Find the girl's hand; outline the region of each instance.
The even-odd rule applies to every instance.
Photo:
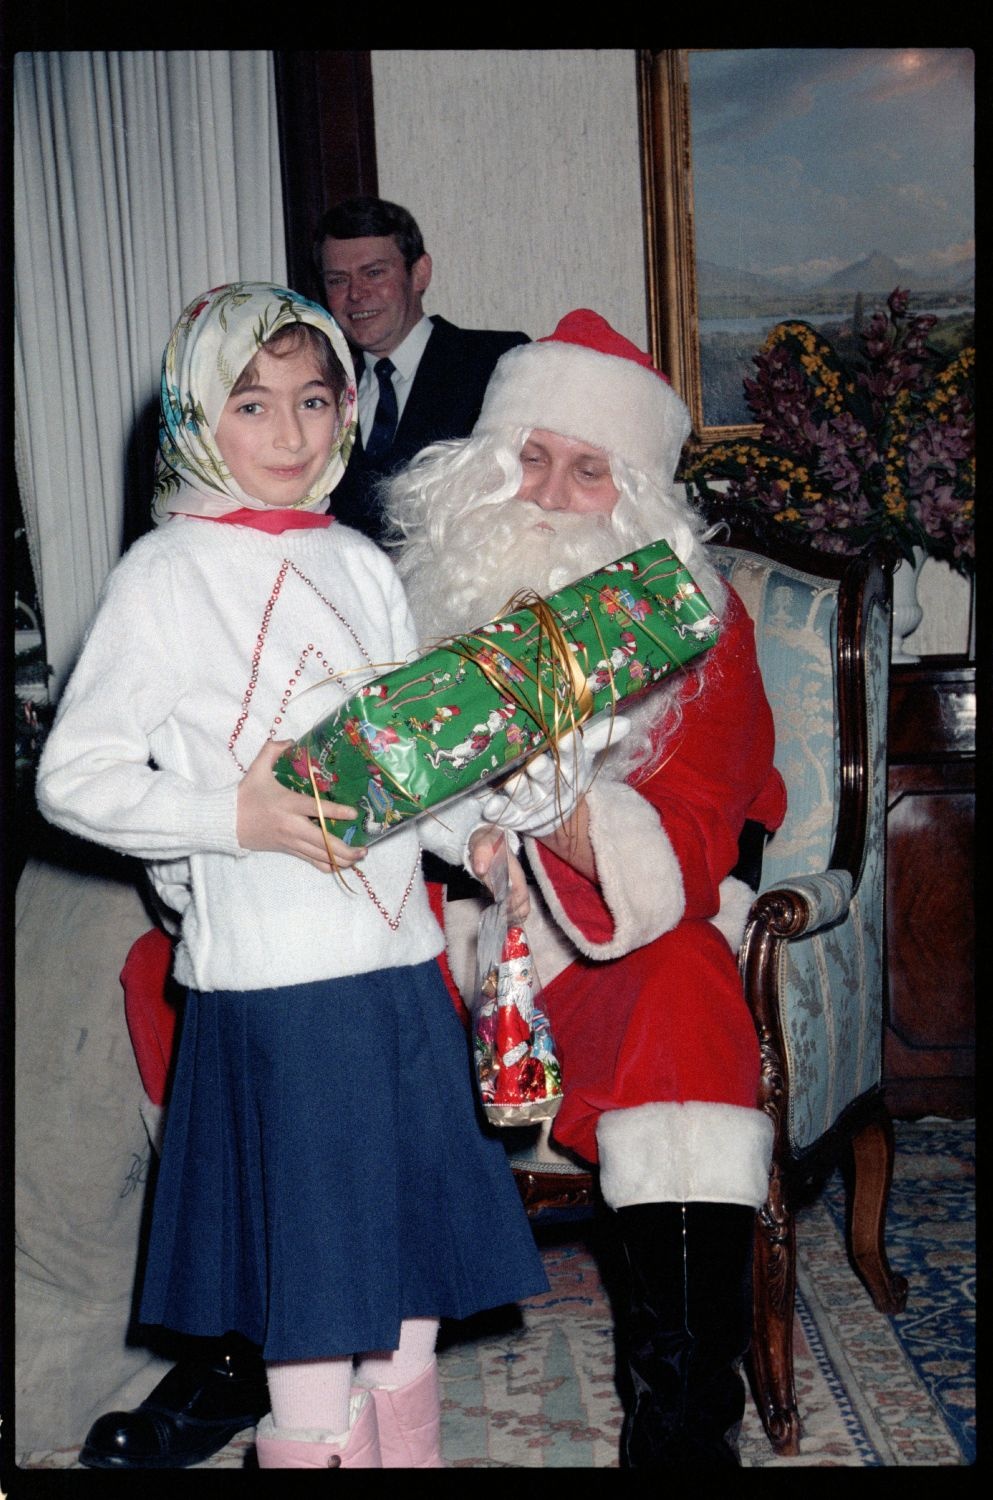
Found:
[[[322,831],[316,819],[315,799],[309,794],[295,792],[281,785],[273,776],[273,766],[280,755],[292,742],[287,740],[265,744],[239,784],[237,800],[237,835],[239,844],[246,849],[285,853],[304,860],[323,873],[330,873],[332,868]],[[329,833],[328,841],[337,863],[342,869],[352,867],[366,856],[366,847],[352,847]],[[322,799],[320,804],[326,820],[353,819],[358,815],[355,808]]]
[[[490,872],[495,850],[505,837],[503,829],[485,823],[474,830],[468,840],[469,861],[476,876],[495,894],[490,878]],[[509,879],[509,890],[506,897],[506,907],[508,919],[516,923],[524,922],[530,911],[530,897],[523,869],[517,857],[507,848],[507,863]]]

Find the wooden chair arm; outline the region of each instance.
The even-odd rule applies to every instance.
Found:
[[[771,937],[790,940],[821,930],[846,916],[851,902],[853,887],[851,872],[846,869],[833,869],[823,873],[798,877],[790,882],[777,884],[759,895],[750,908],[745,940],[747,945],[754,924],[760,924]]]

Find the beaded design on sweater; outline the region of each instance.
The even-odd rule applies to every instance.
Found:
[[[239,771],[244,775],[246,768],[237,757],[235,747],[247,721],[258,680],[261,661],[274,610],[290,570],[308,586],[352,637],[369,667],[374,665],[370,654],[352,625],[328,597],[289,559],[284,557],[264,609],[261,625],[253,649],[249,682],[242,700],[241,710],[228,743],[228,749]],[[322,652],[311,641],[303,650],[297,665],[280,701],[280,710],[268,732],[268,739],[273,742],[277,737],[277,730],[303,672],[304,665],[311,655],[320,663],[329,678],[343,683],[342,675],[332,667]],[[390,913],[363,872],[355,868],[353,872],[376,909],[395,933],[399,928],[420,867],[420,856],[418,852],[399,906],[394,916]]]
[[[252,700],[258,681],[260,664],[274,609],[279,598],[287,575],[290,570],[309,587],[354,639],[359,650],[369,666],[374,665],[368,651],[353,627],[337,608],[290,559],[283,558],[275,583],[267,601],[253,652],[249,683],[243,698],[241,711],[227,746],[239,771],[244,774],[247,768],[240,762],[235,752],[235,746],[247,721]],[[298,678],[302,675],[302,668],[311,652],[325,669],[329,678],[342,680],[340,674],[333,669],[321,652],[310,642],[301,655],[300,661],[281,701],[280,712],[269,731],[268,738],[273,741],[276,737],[276,726],[280,724]]]

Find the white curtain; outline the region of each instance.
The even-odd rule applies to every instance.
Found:
[[[234,279],[285,280],[285,250],[272,58],[267,52],[24,52],[14,58],[15,344],[15,455],[18,480],[56,696],[73,662],[105,578],[123,549],[127,517],[148,514],[160,358],[172,324],[184,306],[203,290]]]

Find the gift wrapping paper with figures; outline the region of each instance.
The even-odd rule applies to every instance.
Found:
[[[562,1100],[562,1079],[549,1022],[539,1002],[540,985],[524,926],[506,917],[509,880],[505,839],[495,851],[491,872],[495,901],[482,915],[478,932],[475,993],[471,1004],[473,1060],[484,1111],[491,1123],[510,1126],[524,1125],[554,1116]]]
[[[285,786],[360,809],[355,821],[326,821],[327,830],[351,845],[365,845],[474,788],[504,776],[603,709],[609,709],[663,681],[716,642],[719,622],[691,575],[663,540],[635,551],[543,599],[515,595],[504,614],[473,631],[447,640],[417,659],[375,678],[298,740],[275,762],[274,775]]]

